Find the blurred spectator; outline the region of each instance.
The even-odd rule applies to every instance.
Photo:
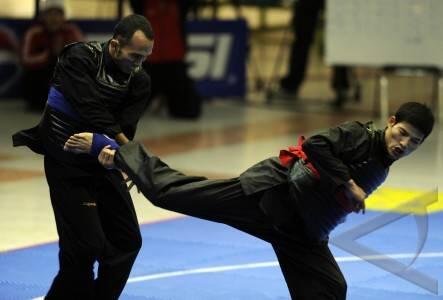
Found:
[[[148,74],[151,76],[152,84],[152,97],[159,96],[163,96],[167,103],[169,114],[174,117],[179,118],[199,118],[201,111],[201,104],[202,100],[195,87],[194,81],[188,75],[188,67],[185,61],[186,50],[186,33],[185,24],[188,11],[195,1],[159,0],[130,0],[133,12],[143,15],[149,19],[156,34],[154,50],[152,54],[143,65]]]
[[[27,30],[25,34],[21,53],[24,72],[23,79],[24,96],[28,109],[34,111],[42,111],[46,101],[49,89],[49,85],[58,55],[66,44],[83,40],[83,34],[77,26],[65,20],[64,5],[63,0],[47,0],[40,3],[40,12],[37,21]]]
[[[4,26],[0,26],[0,50],[5,50],[14,52],[18,50],[18,43],[14,33],[11,30]]]
[[[20,69],[18,66],[18,60],[19,44],[18,39],[15,33],[10,29],[5,26],[0,25],[0,65],[1,69],[0,74],[0,97],[4,97],[10,87],[15,84],[20,76]]]
[[[291,46],[289,66],[287,75],[280,80],[281,94],[288,96],[296,96],[305,77],[305,73],[309,57],[309,52],[317,26],[317,22],[321,13],[324,9],[325,4],[325,0],[299,0],[294,3],[293,10],[293,17],[292,28],[295,34],[295,38]],[[333,104],[336,108],[341,108],[347,97],[350,88],[349,79],[349,68],[342,66],[334,66],[331,85],[335,92],[335,98]]]

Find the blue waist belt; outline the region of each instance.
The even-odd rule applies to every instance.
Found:
[[[77,112],[75,111],[65,98],[61,92],[60,92],[52,86],[51,87],[49,91],[47,103],[50,107],[56,110],[65,114],[74,119],[79,120],[81,119]]]
[[[61,92],[51,86],[48,96],[47,104],[52,108],[57,111],[63,113],[68,116],[78,121],[82,119],[79,115],[72,107],[65,98]],[[95,157],[97,157],[104,146],[110,145],[112,149],[118,149],[119,145],[112,139],[103,134],[93,133],[93,141],[90,154]]]

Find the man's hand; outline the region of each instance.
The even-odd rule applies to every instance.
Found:
[[[353,211],[357,213],[359,213],[361,210],[364,215],[365,211],[365,200],[367,196],[366,192],[360,187],[351,179],[345,185],[345,193],[348,198],[354,203],[354,207]]]
[[[114,162],[115,150],[110,149],[110,146],[105,146],[107,147],[103,148],[98,157],[99,162],[103,165],[103,167],[107,169],[111,169],[115,168]]]
[[[72,135],[66,142],[64,146],[64,150],[67,151],[79,154],[80,153],[90,153],[93,140],[93,133],[85,132],[81,133],[80,133]]]
[[[119,133],[115,136],[115,140],[121,145],[123,145],[129,143],[129,140],[124,133]]]

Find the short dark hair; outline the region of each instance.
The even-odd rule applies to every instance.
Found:
[[[426,105],[421,103],[415,102],[406,102],[400,106],[395,114],[396,123],[402,122],[406,122],[415,127],[424,134],[424,140],[432,131],[434,123],[434,116],[430,108]]]
[[[118,39],[123,46],[127,45],[130,41],[133,35],[136,31],[141,30],[148,39],[152,40],[154,39],[154,35],[152,27],[150,23],[144,16],[136,14],[132,14],[124,18],[118,22],[114,29],[113,38]]]

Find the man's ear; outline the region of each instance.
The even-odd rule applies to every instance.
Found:
[[[395,116],[393,115],[389,117],[387,123],[388,126],[392,126],[396,124],[396,120],[397,121]]]
[[[112,38],[110,41],[110,45],[113,52],[115,52],[115,54],[117,54],[119,50],[120,45],[120,41],[119,43],[118,39]]]

